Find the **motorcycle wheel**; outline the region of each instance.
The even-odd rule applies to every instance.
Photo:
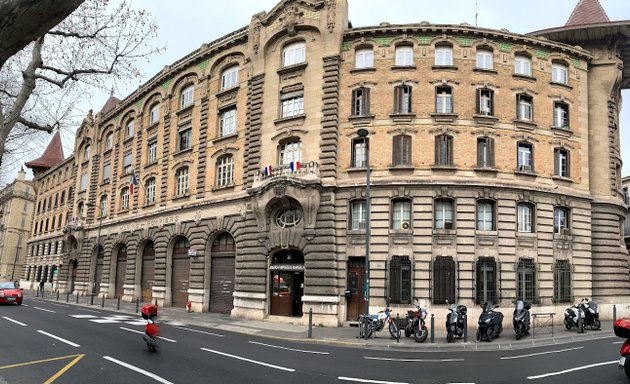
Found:
[[[488,341],[488,342],[492,342],[493,338],[494,328],[494,326],[489,326],[486,330],[486,337]]]
[[[572,324],[569,320],[565,318],[564,323],[566,329],[569,330],[572,328]]]
[[[522,324],[518,324],[515,328],[516,336],[516,340],[520,340],[524,333],[522,329],[523,329],[523,325]]]
[[[594,330],[600,330],[601,328],[601,321],[596,319],[596,321],[595,319],[592,325],[591,323],[591,329]]]
[[[630,356],[626,356],[626,360],[624,366],[624,371],[629,380],[630,378]]]
[[[423,325],[421,329],[415,328],[414,329],[414,338],[416,342],[423,342],[427,339],[428,333],[427,327]]]
[[[362,333],[365,340],[369,339],[372,335],[372,327],[370,326],[370,322],[366,321],[364,321],[362,325],[363,329]]]
[[[400,331],[394,322],[393,321],[389,323],[389,330],[390,334],[394,339],[399,340],[400,338]]]
[[[454,334],[451,330],[447,331],[447,342],[450,343],[454,341]]]

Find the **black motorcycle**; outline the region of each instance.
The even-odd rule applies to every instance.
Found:
[[[424,342],[427,338],[428,334],[428,330],[425,324],[425,320],[427,315],[427,311],[425,307],[418,305],[417,310],[409,310],[407,314],[404,331],[406,337],[410,337],[412,333],[416,342]]]
[[[595,302],[589,301],[589,298],[584,298],[579,305],[582,310],[584,315],[583,322],[583,327],[589,327],[593,330],[601,330],[601,322],[599,319],[599,310],[598,306]]]
[[[513,322],[514,330],[516,334],[516,340],[518,340],[524,336],[529,335],[530,323],[530,313],[531,303],[520,300],[512,301],[515,305],[515,309],[513,315]]]
[[[476,335],[476,340],[479,341],[486,340],[490,342],[501,334],[502,330],[502,322],[504,315],[500,312],[494,311],[494,309],[498,308],[498,305],[492,306],[489,302],[482,305],[483,310],[479,318],[479,326]]]
[[[448,299],[446,303],[449,307],[449,312],[447,315],[446,323],[447,337],[447,342],[453,342],[455,337],[461,338],[464,333],[465,321],[465,317],[467,314],[467,308],[465,305],[449,304]]]

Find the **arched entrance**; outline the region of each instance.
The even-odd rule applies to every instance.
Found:
[[[154,241],[148,241],[145,245],[143,249],[140,282],[141,280],[141,298],[143,302],[151,302],[152,298],[152,289],[154,281],[155,263],[155,256]]]
[[[272,257],[272,262],[269,268],[270,272],[270,314],[280,316],[302,316],[302,298],[304,290],[304,258],[302,252],[295,250],[282,250],[275,253]]]
[[[98,294],[100,290],[100,286],[102,279],[104,264],[104,250],[102,246],[98,245],[98,249],[95,268],[93,285],[92,288],[92,294]]]
[[[171,288],[172,297],[171,304],[173,307],[177,306],[184,307],[187,302],[188,298],[189,277],[190,271],[190,262],[188,252],[190,245],[189,241],[184,237],[180,237],[175,243],[173,248],[172,261]]]
[[[210,289],[210,304],[209,308],[210,312],[229,314],[233,308],[233,298],[235,274],[235,243],[233,237],[227,232],[219,235],[214,241],[211,248],[211,266]]]
[[[122,298],[124,291],[124,287],[126,275],[127,257],[127,248],[125,244],[122,244],[119,248],[117,255],[116,272],[115,297],[118,298]]]

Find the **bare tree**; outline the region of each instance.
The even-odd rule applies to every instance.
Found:
[[[95,88],[105,89],[107,84],[138,78],[141,74],[137,66],[138,61],[158,51],[148,44],[156,34],[156,26],[145,11],[132,9],[129,3],[123,1],[113,8],[108,0],[87,0],[63,21],[8,60],[0,69],[0,165],[9,138],[15,129],[22,133],[31,130],[51,133],[53,129],[76,124],[71,118],[78,98],[87,98]]]

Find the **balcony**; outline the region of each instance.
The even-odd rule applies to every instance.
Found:
[[[262,170],[256,171],[254,175],[254,183],[258,184],[266,181],[283,178],[288,179],[292,179],[315,180],[320,178],[319,164],[315,162],[310,162],[306,163],[296,163],[300,165],[284,164],[266,167]]]

